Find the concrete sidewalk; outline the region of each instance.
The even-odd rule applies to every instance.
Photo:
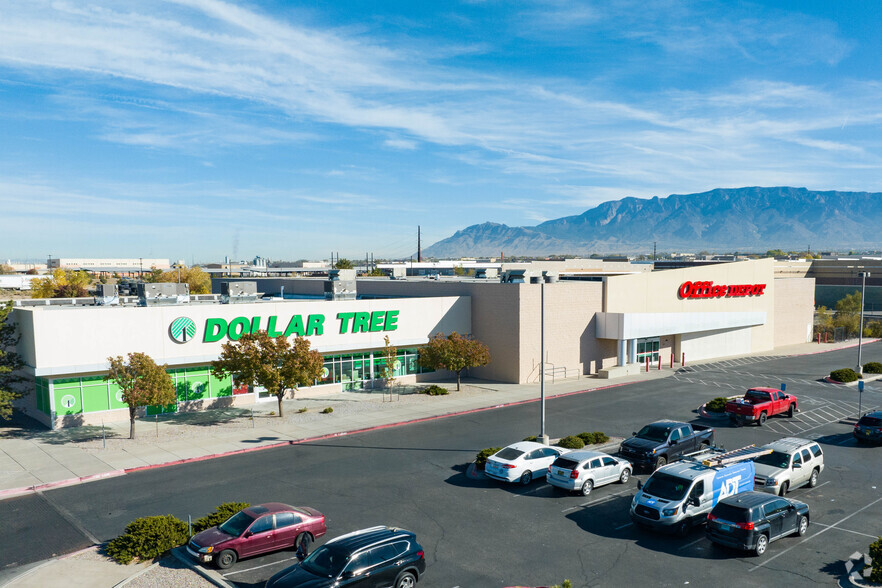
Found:
[[[512,405],[539,401],[539,384],[520,385],[467,381],[460,392],[455,391],[455,384],[444,384],[453,391],[447,396],[431,397],[419,394],[392,396],[379,392],[344,392],[324,397],[284,401],[285,418],[276,417],[277,401],[257,403],[250,407],[168,415],[136,421],[136,440],[129,440],[129,422],[107,423],[105,427],[83,427],[50,431],[40,428],[13,427],[0,431],[0,500],[59,487],[127,474],[144,469],[180,464],[353,433]],[[546,382],[546,398],[552,398],[667,377],[675,373],[679,366],[669,369],[670,364],[631,376],[610,380],[587,377]],[[108,559],[104,575],[89,570],[102,564],[96,561],[83,562],[83,573],[94,580],[90,585],[114,586],[129,577],[141,573],[142,569],[134,566],[119,566]],[[754,354],[790,356],[822,352],[856,346],[856,340],[837,344],[808,343],[780,349],[773,353]],[[53,572],[52,565],[67,569],[62,557],[39,564],[39,575],[32,564],[24,574],[37,579]],[[22,586],[40,585],[13,581],[11,585]],[[329,414],[320,413],[327,406],[335,410]],[[71,577],[67,570],[59,577]]]

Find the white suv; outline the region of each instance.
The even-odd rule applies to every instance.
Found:
[[[824,468],[824,455],[818,443],[806,439],[787,437],[763,446],[763,449],[771,449],[771,453],[755,458],[755,489],[784,496],[788,490],[804,486],[815,487]]]

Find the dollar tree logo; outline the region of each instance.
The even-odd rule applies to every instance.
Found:
[[[185,317],[181,317],[174,320],[169,327],[169,333],[172,339],[178,343],[186,343],[194,337],[196,332],[196,325],[192,319]]]

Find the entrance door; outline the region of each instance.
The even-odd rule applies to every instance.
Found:
[[[657,337],[653,338],[649,338],[637,339],[637,363],[641,364],[646,362],[648,357],[651,364],[658,361],[659,357],[660,342],[660,338]]]

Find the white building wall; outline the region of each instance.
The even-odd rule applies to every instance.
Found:
[[[737,355],[749,354],[752,349],[752,328],[741,328],[710,331],[699,333],[688,333],[681,335],[681,353],[685,354],[686,366],[691,361],[695,361]]]

